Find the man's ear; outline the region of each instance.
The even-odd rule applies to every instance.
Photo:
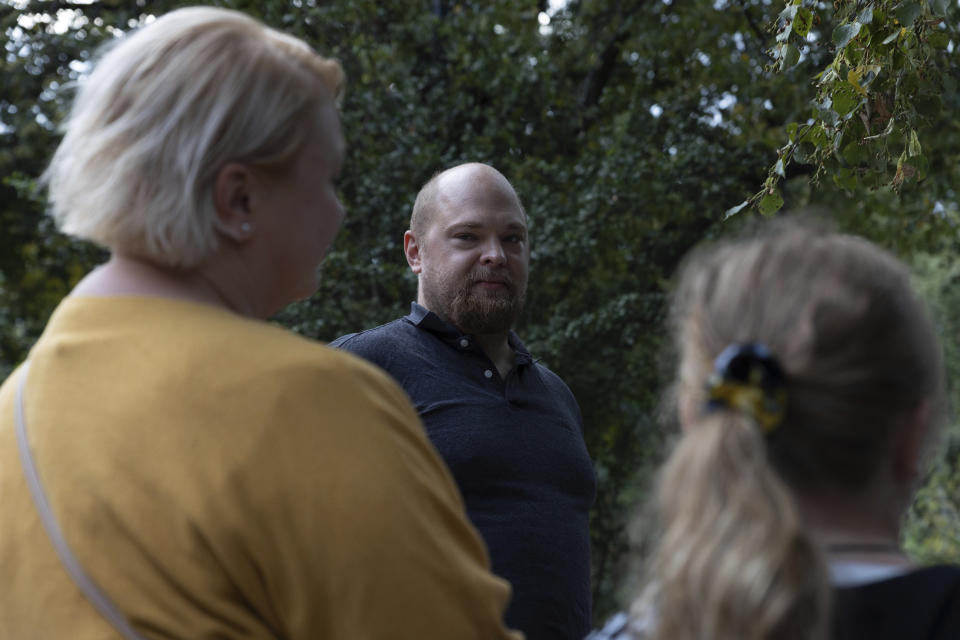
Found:
[[[417,238],[411,230],[407,230],[404,235],[404,252],[409,265],[412,272],[419,275],[422,269],[420,247]]]
[[[237,242],[243,242],[251,238],[254,232],[253,219],[251,204],[251,191],[253,187],[254,177],[249,167],[239,163],[229,163],[219,170],[214,183],[213,195],[218,231]]]

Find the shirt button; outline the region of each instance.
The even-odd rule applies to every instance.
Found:
[[[484,376],[488,379],[492,378],[493,374],[493,372],[489,369],[484,371]]]
[[[468,347],[469,345],[469,340],[466,338],[461,338],[459,342],[460,346],[464,348]]]

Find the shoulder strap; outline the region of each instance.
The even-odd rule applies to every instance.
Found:
[[[78,587],[93,605],[126,640],[145,640],[134,629],[105,593],[102,592],[84,570],[68,545],[45,495],[27,440],[23,395],[30,364],[28,360],[22,367],[15,403],[15,430],[19,454],[30,492],[42,523],[62,563]]]

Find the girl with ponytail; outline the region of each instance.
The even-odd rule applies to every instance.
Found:
[[[660,528],[645,587],[629,614],[619,616],[593,638],[661,640],[811,640],[960,638],[960,567],[914,568],[898,546],[900,520],[919,479],[924,452],[934,434],[943,391],[939,346],[925,309],[912,291],[906,269],[890,255],[864,240],[792,224],[775,226],[764,235],[698,250],[684,263],[675,299],[672,324],[680,361],[676,389],[682,436],[661,471],[655,501]]]

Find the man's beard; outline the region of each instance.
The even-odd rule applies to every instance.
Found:
[[[469,274],[465,282],[459,288],[441,290],[436,300],[438,313],[464,333],[471,334],[485,334],[506,332],[511,328],[522,310],[525,298],[526,283],[516,283],[508,273],[485,270],[478,270]],[[502,288],[487,289],[475,285],[484,280],[504,283]]]

